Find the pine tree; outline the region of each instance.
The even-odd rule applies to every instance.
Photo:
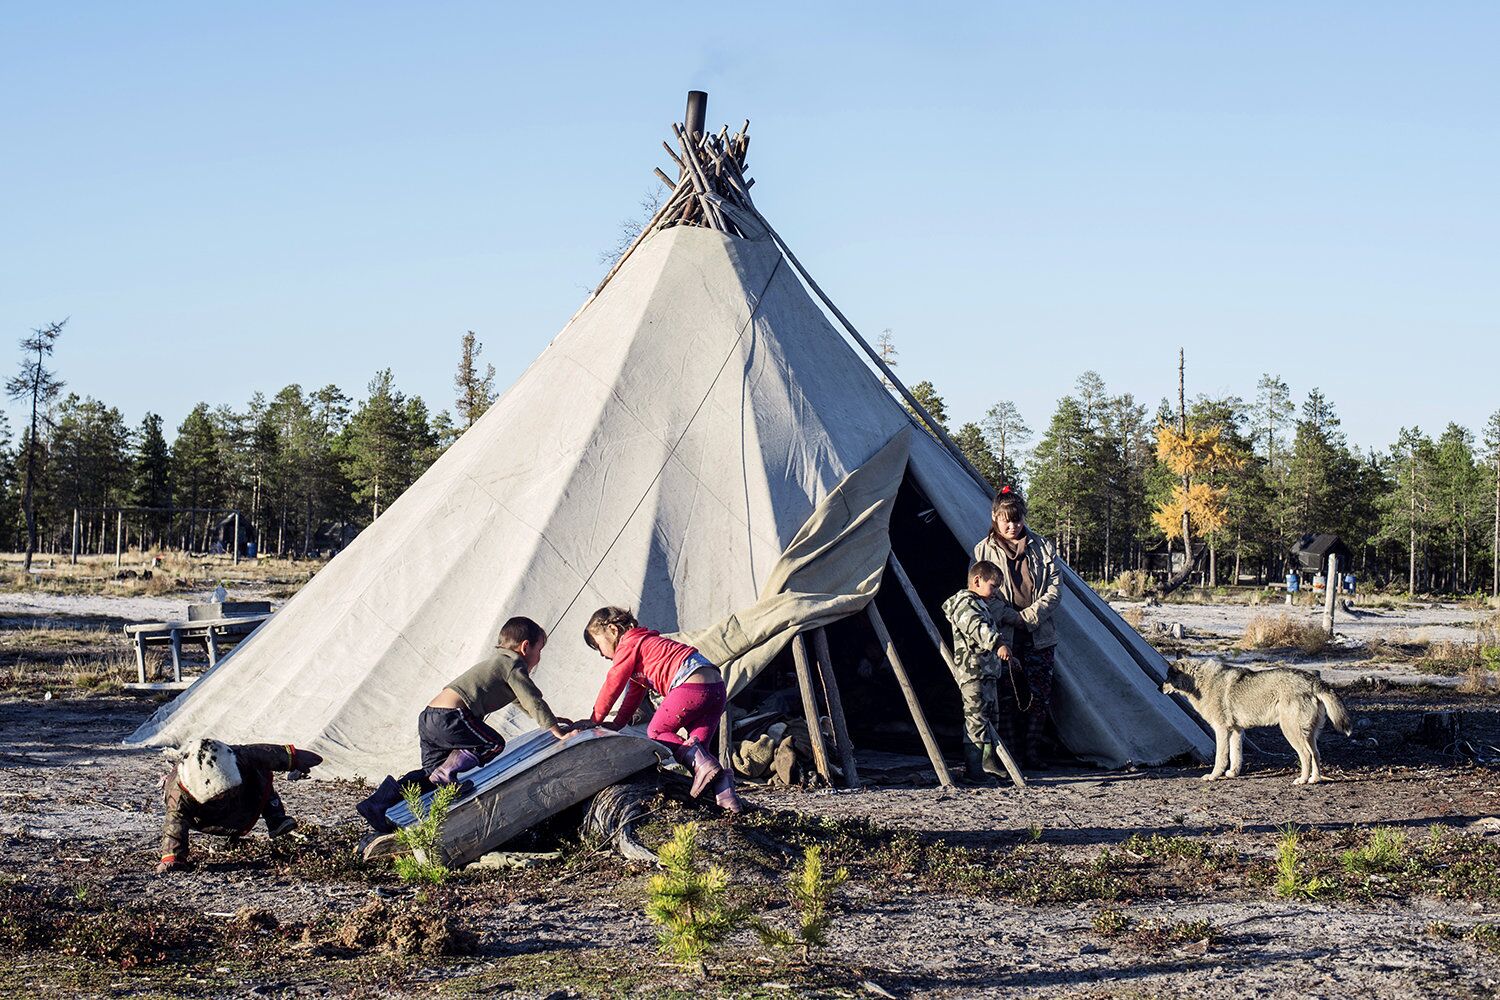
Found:
[[[988,409],[982,425],[989,448],[994,454],[1000,469],[1000,477],[1003,482],[1019,483],[1019,463],[1016,456],[1019,451],[1032,437],[1032,431],[1026,424],[1014,402],[1002,399]]]
[[[170,476],[171,462],[170,450],[164,435],[162,417],[153,413],[147,413],[135,435],[132,461],[130,499],[131,505],[155,508],[170,507],[172,503],[171,480]],[[168,522],[166,513],[155,511],[145,517],[145,531],[152,536],[152,541],[142,538],[142,547],[162,541],[168,529]]]
[[[936,391],[932,381],[923,380],[910,388],[911,395],[934,421],[944,430],[948,430],[946,404],[942,398]],[[925,428],[926,426],[920,415],[914,413]]]
[[[462,424],[462,429],[467,430],[485,413],[495,400],[494,383],[496,374],[493,364],[487,364],[483,377],[478,373],[478,358],[483,349],[473,330],[466,332],[461,341],[461,355],[455,381],[455,387],[458,393],[456,412]]]
[[[646,916],[660,926],[659,937],[661,948],[702,975],[707,973],[703,958],[712,948],[727,938],[745,919],[745,912],[727,901],[728,873],[716,864],[702,869],[697,858],[698,823],[674,825],[671,838],[657,853],[663,872],[649,879]]]
[[[348,424],[345,436],[346,469],[355,487],[355,500],[370,505],[372,521],[414,481],[436,444],[426,421],[426,409],[420,400],[409,400],[395,389],[390,369],[383,369],[370,382],[367,397]]]
[[[220,450],[218,435],[208,404],[200,402],[192,409],[179,427],[172,447],[170,474],[177,505],[192,508],[214,508],[220,503],[220,477],[218,465]],[[210,517],[205,514],[190,518],[181,524],[180,544],[184,548],[207,549]],[[197,533],[199,523],[203,528],[201,536]]]
[[[1492,532],[1490,553],[1493,596],[1500,596],[1500,409],[1490,416],[1484,432],[1484,444],[1490,477],[1492,505]]]
[[[1433,480],[1436,470],[1436,451],[1430,439],[1417,428],[1401,428],[1388,460],[1392,473],[1392,489],[1382,500],[1382,539],[1402,545],[1406,549],[1408,594],[1418,593],[1418,551],[1425,548],[1431,532],[1431,507],[1434,490]]]
[[[897,358],[899,353],[895,346],[891,329],[887,328],[880,333],[875,345],[878,355],[887,368],[893,369],[899,365]],[[894,391],[894,387],[887,376],[882,372],[881,380],[888,391]]]
[[[29,575],[37,543],[35,496],[42,469],[38,419],[65,385],[46,365],[46,359],[53,354],[56,342],[69,319],[33,329],[31,335],[21,340],[22,358],[19,372],[6,383],[6,392],[12,400],[29,401],[31,413],[24,450],[22,500],[26,524],[26,547],[22,572]]]
[[[964,455],[992,487],[997,489],[1005,483],[999,461],[990,449],[980,428],[975,423],[964,423],[954,437],[954,441]]]

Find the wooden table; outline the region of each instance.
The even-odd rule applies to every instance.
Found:
[[[175,621],[140,623],[123,626],[124,634],[133,641],[137,663],[139,684],[129,686],[135,689],[165,689],[182,687],[181,653],[183,641],[202,643],[206,650],[210,667],[216,665],[223,647],[232,646],[244,640],[272,616],[270,612],[247,615],[190,621]],[[146,674],[145,651],[148,646],[166,646],[170,649],[173,677],[171,684],[148,684]]]

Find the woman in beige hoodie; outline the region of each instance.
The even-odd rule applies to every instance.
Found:
[[[1015,627],[1015,639],[1008,682],[1003,678],[1000,691],[1003,714],[1023,725],[1011,728],[1009,744],[1027,766],[1035,764],[1049,718],[1057,637],[1053,617],[1062,594],[1055,552],[1052,544],[1025,526],[1026,503],[1020,494],[1007,485],[997,494],[992,509],[991,531],[974,546],[974,561],[989,561],[1001,569],[1002,581],[995,596],[1004,602],[996,620]],[[1007,700],[1014,709],[1005,712]]]

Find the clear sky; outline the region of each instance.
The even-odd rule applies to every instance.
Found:
[[[119,406],[133,425],[154,409],[174,427],[196,400],[243,405],[253,391],[334,382],[356,396],[380,366],[436,409],[452,406],[451,379],[463,330],[477,330],[504,386],[548,343],[603,272],[598,259],[646,192],[688,88],[709,90],[711,125],[750,118],[756,202],[843,309],[870,337],[892,329],[904,380],[932,379],[960,422],[1009,397],[1038,431],[1083,369],[1151,404],[1175,390],[1177,347],[1188,347],[1188,392],[1253,394],[1261,372],[1280,372],[1299,398],[1315,384],[1332,397],[1353,443],[1385,447],[1403,424],[1480,426],[1500,404],[1500,7],[1487,3],[828,3],[710,5],[6,3],[0,12],[0,360],[29,328],[71,315],[55,364],[72,389]]]

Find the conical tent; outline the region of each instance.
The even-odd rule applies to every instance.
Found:
[[[132,742],[168,745],[202,734],[230,741],[285,741],[323,753],[325,777],[401,773],[416,763],[416,715],[442,686],[493,648],[502,621],[518,613],[539,620],[552,635],[535,677],[554,709],[567,718],[587,715],[606,665],[580,641],[585,620],[601,604],[627,605],[652,628],[723,637],[743,625],[753,633],[738,649],[716,646],[741,686],[798,630],[859,610],[879,586],[890,541],[885,527],[896,490],[909,477],[965,549],[988,529],[990,497],[946,446],[919,425],[832,325],[805,289],[792,259],[747,204],[699,197],[693,209],[667,218],[699,167],[689,161],[677,193],[585,306],[489,411],[413,485],[252,637],[139,728]],[[1071,572],[1059,622],[1057,726],[1070,750],[1106,765],[1155,762],[1207,749],[1203,734],[1147,676],[1165,664]],[[509,734],[532,727],[514,708],[489,720]],[[716,212],[740,221],[719,227],[703,223]],[[952,570],[956,590],[965,569],[961,556]],[[682,150],[711,141],[683,135]]]

